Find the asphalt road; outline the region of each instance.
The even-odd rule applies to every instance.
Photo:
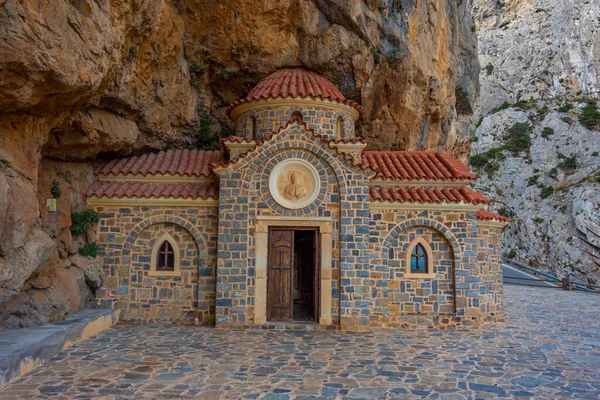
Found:
[[[548,286],[555,287],[559,285],[554,284],[547,282],[543,282],[540,278],[521,271],[505,264],[502,264],[503,274],[503,283],[525,284],[539,286]],[[532,280],[521,280],[523,279],[534,279]],[[520,279],[513,279],[518,278]]]

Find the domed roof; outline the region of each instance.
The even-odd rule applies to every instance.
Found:
[[[354,107],[362,117],[364,110],[359,104],[351,100],[347,100],[341,92],[328,80],[322,76],[314,72],[301,68],[284,68],[276,71],[262,80],[250,91],[246,97],[233,103],[228,107],[227,111],[228,115],[233,109],[242,104],[255,101],[279,98],[283,99],[288,98],[301,98],[312,97],[330,100]]]

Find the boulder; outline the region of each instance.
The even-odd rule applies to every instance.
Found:
[[[70,255],[69,260],[73,266],[80,269],[84,274],[86,283],[93,291],[101,287],[103,283],[103,271],[101,265],[97,259],[79,254],[75,254],[71,256]]]

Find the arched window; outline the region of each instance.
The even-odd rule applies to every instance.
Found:
[[[410,244],[407,249],[405,263],[405,270],[404,277],[410,279],[431,279],[436,278],[433,263],[433,255],[431,247],[422,237],[416,237]]]
[[[151,261],[149,276],[180,276],[180,252],[178,244],[173,237],[168,234],[164,234],[163,236],[157,239],[152,250]]]
[[[427,255],[424,248],[422,244],[418,243],[413,249],[411,255],[411,259],[410,268],[412,273],[427,273]]]
[[[253,116],[252,115],[249,119],[248,134],[248,140],[253,140],[256,136],[256,118]]]
[[[297,120],[301,122],[303,121],[303,117],[301,112],[297,111],[296,111],[292,113],[291,118],[292,122],[293,120]]]
[[[173,248],[169,241],[165,240],[159,248],[157,258],[157,271],[174,271],[175,267],[174,262],[175,264],[175,256]]]
[[[336,136],[338,140],[343,138],[343,119],[340,115],[337,119],[336,126]]]

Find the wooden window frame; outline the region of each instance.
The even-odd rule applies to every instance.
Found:
[[[433,252],[430,245],[427,241],[421,237],[417,237],[410,243],[408,247],[406,252],[405,265],[405,270],[404,277],[408,279],[433,279],[436,277],[435,275],[433,263]],[[422,245],[425,251],[427,264],[426,267],[427,268],[425,273],[415,272],[411,272],[411,265],[412,253],[415,248],[418,244]]]
[[[151,267],[148,276],[165,277],[177,277],[181,276],[180,263],[180,255],[181,253],[177,242],[170,234],[166,233],[159,237],[156,241],[152,249],[151,262]],[[157,270],[159,253],[161,247],[167,240],[173,249],[174,255],[174,271],[161,271]]]

